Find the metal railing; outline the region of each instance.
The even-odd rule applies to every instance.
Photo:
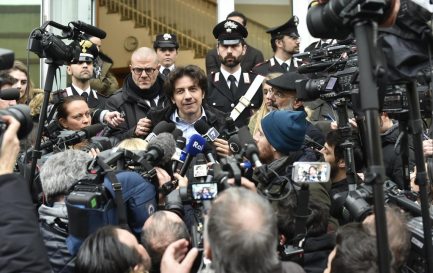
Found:
[[[100,0],[99,5],[107,7],[108,11],[119,13],[124,20],[133,20],[137,27],[147,27],[151,36],[161,33],[169,32],[177,35],[181,49],[193,49],[195,52],[195,57],[204,57],[209,49],[215,46],[216,41],[212,34],[212,30],[217,21],[216,16],[216,2],[208,0]],[[269,37],[265,32],[266,27],[250,19],[247,26],[249,34],[247,40],[250,45],[261,50],[266,57],[272,56],[272,51],[270,47]]]

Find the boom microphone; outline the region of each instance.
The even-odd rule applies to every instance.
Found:
[[[98,38],[103,39],[106,37],[106,32],[96,27],[89,24],[85,23],[81,21],[75,21],[70,23],[73,25],[81,31],[85,32],[85,33]]]
[[[186,152],[187,156],[186,157],[183,165],[180,172],[180,175],[183,176],[185,175],[193,158],[194,157],[199,153],[203,151],[205,147],[206,141],[203,137],[198,134],[193,134],[195,135],[192,135],[186,147]]]
[[[8,88],[6,89],[2,89],[0,92],[0,99],[7,100],[18,100],[20,97],[20,91],[16,88]]]

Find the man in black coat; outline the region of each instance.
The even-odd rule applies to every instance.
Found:
[[[2,116],[1,119],[8,125],[8,129],[3,133],[0,151],[0,202],[1,214],[0,221],[0,239],[2,246],[0,249],[0,267],[2,272],[40,272],[47,273],[51,271],[46,251],[37,223],[37,219],[29,192],[28,183],[22,176],[13,173],[15,163],[19,150],[19,141],[17,137],[17,133],[20,126],[19,122],[10,116]]]
[[[246,52],[244,56],[241,61],[241,66],[243,71],[250,72],[257,64],[261,63],[265,60],[261,51],[247,44],[246,45]],[[218,55],[217,48],[212,48],[214,49],[209,50],[206,56],[206,71],[208,75],[218,71],[221,65]],[[241,24],[246,28],[247,23],[247,19],[245,15],[237,11],[233,11],[227,15],[226,19],[232,20],[237,22]]]
[[[218,71],[210,75],[208,92],[206,96],[208,104],[229,115],[238,103],[241,97],[245,96],[247,91],[254,79],[255,75],[242,70],[240,63],[246,51],[246,47],[244,39],[248,36],[248,32],[242,25],[235,21],[229,20],[225,20],[215,26],[213,30],[213,35],[218,41],[217,51],[221,62],[221,66]],[[260,87],[252,97],[247,99],[249,102],[249,106],[243,110],[234,123],[240,127],[248,124],[253,109],[260,108],[263,98]]]
[[[293,58],[292,58],[294,54],[299,53],[300,37],[297,28],[299,20],[295,15],[284,24],[265,31],[271,35],[271,45],[275,55],[270,59],[256,66],[253,70],[254,73],[265,76],[270,73],[278,72],[280,73],[284,73],[288,71],[297,71],[297,64]]]
[[[151,121],[145,117],[151,108],[160,109],[167,105],[166,99],[162,91],[164,81],[159,75],[159,67],[157,55],[153,49],[144,47],[138,49],[132,54],[130,67],[131,73],[127,76],[121,89],[108,99],[106,105],[107,109],[120,112],[124,114],[125,121],[119,127],[115,129],[113,134],[120,140],[132,137],[142,137],[150,133]]]

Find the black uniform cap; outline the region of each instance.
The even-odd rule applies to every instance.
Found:
[[[248,32],[246,28],[241,24],[235,21],[231,20],[226,20],[219,23],[214,27],[213,32],[214,37],[218,40],[220,44],[225,45],[234,45],[240,43],[248,36]]]
[[[180,47],[179,46],[176,35],[175,34],[165,33],[163,34],[159,34],[157,35],[155,40],[153,46],[155,50],[158,48],[174,48],[178,49]]]
[[[83,40],[78,44],[80,44],[80,48],[81,50],[80,55],[78,61],[86,62],[88,61],[92,61],[98,56],[99,52],[97,46],[90,41],[88,40]]]
[[[297,27],[299,20],[297,16],[294,16],[291,18],[285,23],[281,25],[267,30],[266,32],[270,34],[271,34],[272,39],[273,38],[280,35],[284,35],[296,37],[300,37]]]
[[[266,81],[267,84],[273,87],[275,87],[281,90],[282,91],[292,91],[296,90],[295,80],[307,79],[302,75],[296,72],[287,72],[276,78]]]

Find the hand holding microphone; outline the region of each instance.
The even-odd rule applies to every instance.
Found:
[[[152,124],[151,120],[145,117],[146,118],[141,118],[138,122],[134,132],[135,136],[140,137],[148,135],[151,129],[152,125]]]

